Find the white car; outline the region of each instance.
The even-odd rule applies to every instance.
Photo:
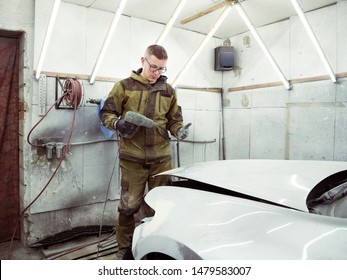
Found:
[[[132,252],[135,259],[159,259],[254,260],[329,259],[337,260],[347,259],[347,162],[329,161],[260,160],[259,160],[227,160],[201,163],[168,171],[159,175],[171,175],[174,180],[174,186],[160,186],[147,193],[145,200],[155,211],[155,215],[144,220],[135,230],[133,240]]]

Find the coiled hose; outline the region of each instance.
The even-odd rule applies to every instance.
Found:
[[[44,187],[39,193],[32,201],[32,202],[28,204],[20,214],[14,228],[8,253],[8,259],[11,259],[12,246],[13,242],[18,226],[20,220],[24,214],[35,202],[42,194],[46,189],[56,174],[64,159],[67,153],[71,143],[72,134],[75,122],[76,114],[77,109],[82,99],[82,88],[81,83],[77,81],[72,79],[67,79],[63,85],[63,95],[57,100],[40,120],[36,124],[30,131],[27,137],[27,141],[31,146],[38,147],[42,147],[45,145],[35,145],[30,142],[30,136],[32,132],[42,121],[47,115],[54,106],[64,100],[66,101],[67,105],[72,106],[74,110],[72,122],[68,139],[66,146],[63,150],[63,153],[52,175],[49,179]]]

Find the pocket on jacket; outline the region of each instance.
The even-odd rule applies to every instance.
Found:
[[[170,139],[169,135],[167,130],[159,126],[158,125],[157,129],[159,133],[163,138],[167,140]]]

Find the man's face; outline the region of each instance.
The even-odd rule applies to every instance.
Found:
[[[141,74],[142,77],[149,81],[150,84],[154,84],[160,76],[162,74],[166,72],[166,66],[167,60],[161,60],[156,57],[152,54],[149,58],[143,57],[141,59],[143,70]]]

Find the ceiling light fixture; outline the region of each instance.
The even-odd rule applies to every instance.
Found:
[[[169,21],[166,25],[162,32],[158,38],[156,42],[156,44],[161,44],[171,28],[174,22],[177,18],[179,14],[184,6],[186,4],[187,0],[181,0],[177,6]]]
[[[314,46],[317,51],[319,56],[328,72],[330,77],[333,82],[336,82],[337,80],[336,76],[333,71],[316,37],[304,13],[302,9],[298,3],[297,0],[291,0],[292,3],[298,15],[308,34]]]
[[[231,9],[231,5],[228,5],[221,14],[214,25],[204,39],[197,49],[190,58],[186,64],[181,70],[177,76],[172,84],[173,87],[176,87],[177,84],[181,77],[182,77],[192,64],[206,45],[210,39],[224,20],[230,11]]]
[[[59,9],[59,7],[61,0],[55,0],[54,4],[49,21],[44,40],[41,50],[40,54],[36,68],[35,78],[38,79],[40,78],[41,71],[48,47],[48,46],[52,32],[56,18],[57,13]]]
[[[97,72],[102,61],[111,39],[118,22],[123,11],[127,0],[121,0],[118,7],[108,31],[97,59],[90,77],[89,84],[93,84],[95,80]]]
[[[279,76],[286,89],[291,89],[291,85],[290,84],[281,70],[271,54],[265,45],[254,26],[253,25],[248,17],[240,3],[235,4],[236,7],[238,12],[246,24],[258,43],[273,67]]]

